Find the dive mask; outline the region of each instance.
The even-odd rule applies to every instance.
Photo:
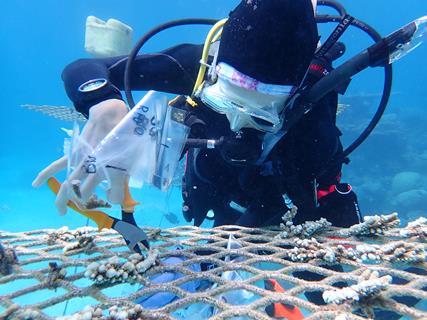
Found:
[[[216,68],[217,78],[216,83],[204,87],[200,94],[200,99],[209,107],[218,113],[226,115],[230,123],[230,127],[232,131],[238,131],[243,128],[251,128],[265,132],[277,132],[281,127],[283,122],[280,115],[286,101],[293,92],[294,86],[289,86],[265,84],[238,71],[229,65],[221,62]]]

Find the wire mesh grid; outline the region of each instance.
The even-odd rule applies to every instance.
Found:
[[[97,282],[87,278],[88,266],[116,257],[124,264],[132,256],[121,237],[113,231],[103,231],[99,233],[94,229],[70,231],[71,237],[65,237],[56,230],[42,230],[18,233],[0,232],[0,240],[4,248],[13,248],[17,258],[9,274],[0,277],[0,315],[0,319],[51,319],[64,314],[48,315],[47,309],[75,298],[93,298],[92,305],[100,311],[98,319],[115,319],[105,313],[112,307],[133,308],[137,299],[162,292],[172,293],[178,298],[164,306],[152,309],[138,308],[138,316],[126,317],[134,319],[175,319],[178,312],[200,303],[213,309],[210,319],[229,319],[240,316],[250,319],[270,319],[264,308],[278,303],[299,308],[308,319],[363,319],[374,317],[374,310],[387,310],[413,319],[427,319],[427,312],[421,307],[405,305],[399,298],[408,297],[422,304],[427,300],[427,271],[425,258],[426,238],[419,235],[405,236],[397,229],[380,237],[343,237],[339,230],[331,228],[312,239],[322,248],[330,248],[337,255],[331,263],[317,254],[321,249],[310,252],[295,243],[301,240],[278,237],[280,229],[253,229],[234,226],[225,226],[212,229],[207,229],[186,226],[164,230],[149,228],[144,229],[151,239],[152,249],[147,253],[146,260],[155,255],[155,263],[129,282],[137,282],[138,289],[118,297],[109,296],[105,290],[126,281]],[[352,302],[323,304],[310,301],[310,293],[338,290],[339,285],[346,287],[359,283],[365,270],[377,271],[380,276],[390,275],[393,279],[382,292]],[[369,244],[381,248],[403,240],[406,246],[418,248],[418,260],[401,259],[378,261],[364,261],[349,258],[348,252],[359,246]],[[16,301],[27,294],[55,288],[55,295],[33,299],[24,305]],[[223,295],[243,290],[251,295],[250,301],[230,304]],[[33,284],[4,293],[1,288],[18,280],[36,279]],[[177,273],[182,276],[167,283],[154,283],[153,276],[167,272]],[[283,292],[270,291],[264,287],[264,280],[277,280],[287,290]],[[195,281],[207,284],[205,288],[192,292],[183,289],[181,285]],[[55,262],[60,268],[73,271],[52,280],[52,265],[48,262]],[[224,273],[233,271],[245,273],[246,277],[233,281],[223,277]],[[83,247],[75,246],[82,235],[93,238],[92,246]],[[170,265],[162,263],[169,257],[180,257],[180,263]],[[236,249],[227,248],[231,235],[240,246]],[[195,270],[191,266],[205,264],[211,266],[204,271]],[[87,319],[83,312],[74,315],[76,319]],[[86,280],[85,285],[78,285],[82,280]],[[230,257],[239,257],[230,261]]]
[[[76,121],[83,123],[87,121],[87,120],[81,113],[77,112],[74,108],[63,106],[58,106],[42,105],[42,106],[26,104],[21,106],[26,109],[36,111],[59,120],[71,122]]]

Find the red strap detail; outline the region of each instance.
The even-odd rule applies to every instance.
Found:
[[[329,186],[328,189],[319,189],[317,192],[317,200],[318,200],[328,195],[336,190],[336,185],[337,184],[340,184],[342,176],[342,172],[339,172],[337,176],[336,175],[336,184],[332,185]]]
[[[334,192],[335,192],[336,185],[335,184],[330,186],[329,187],[327,190],[318,190],[317,193],[317,199],[319,200],[324,197]]]
[[[325,69],[324,66],[323,66],[319,64],[313,63],[309,65],[310,70],[321,73],[323,73]]]

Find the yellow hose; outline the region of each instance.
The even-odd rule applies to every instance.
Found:
[[[209,52],[210,47],[212,43],[216,41],[220,38],[224,24],[226,23],[227,19],[222,19],[215,24],[211,29],[205,41],[202,57],[200,62],[201,64],[197,78],[195,84],[192,95],[194,95],[199,88],[203,83],[207,67],[206,66],[208,60]]]

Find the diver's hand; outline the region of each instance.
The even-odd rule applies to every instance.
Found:
[[[124,118],[128,111],[127,107],[122,100],[114,99],[110,99],[101,102],[90,109],[88,121],[81,134],[81,138],[92,148],[96,147],[107,134]],[[64,214],[67,209],[67,205],[73,187],[70,182],[75,181],[80,181],[80,190],[76,200],[82,203],[87,202],[96,186],[104,179],[97,174],[90,174],[86,158],[73,172],[68,179],[68,183],[63,184],[56,200],[56,205],[60,213]],[[110,202],[119,203],[124,199],[124,184],[126,180],[126,173],[119,170],[112,169],[111,178],[111,188],[108,193]],[[31,183],[35,187],[42,185],[46,180],[67,167],[68,158],[65,156],[52,163],[38,174],[37,178]]]
[[[65,155],[63,157],[57,160],[52,163],[47,167],[40,172],[32,183],[33,188],[34,187],[39,187],[45,183],[48,179],[49,178],[55,175],[56,173],[61,171],[67,167],[67,163],[68,159]]]

